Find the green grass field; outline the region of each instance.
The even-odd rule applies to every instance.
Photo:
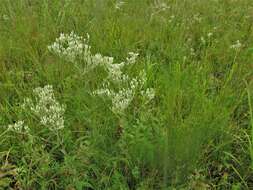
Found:
[[[31,190],[133,190],[206,190],[210,189],[227,190],[253,190],[253,24],[253,0],[0,0],[0,189]]]

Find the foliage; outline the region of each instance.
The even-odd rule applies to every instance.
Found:
[[[182,1],[170,0],[38,0],[1,0],[0,7],[0,189],[66,189],[70,190],[93,189],[202,189],[253,189],[253,151],[252,96],[253,92],[252,73],[253,44],[252,21],[253,0],[186,0]]]

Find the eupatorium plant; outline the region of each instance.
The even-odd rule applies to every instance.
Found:
[[[64,118],[65,106],[60,104],[56,99],[54,95],[53,87],[51,85],[47,85],[42,88],[42,87],[35,88],[33,92],[35,97],[35,101],[32,101],[32,99],[25,99],[23,106],[25,109],[29,109],[32,113],[38,117],[41,125],[47,127],[51,130],[58,130],[64,128]]]
[[[147,80],[146,74],[144,70],[141,71],[139,75],[134,77],[130,77],[124,70],[125,67],[132,65],[136,63],[138,57],[138,53],[129,52],[128,56],[124,62],[119,63],[115,63],[113,57],[104,56],[100,53],[92,54],[91,49],[88,43],[89,41],[89,36],[87,33],[87,38],[78,35],[73,32],[69,34],[62,34],[57,38],[55,42],[48,46],[49,51],[58,56],[64,59],[77,65],[81,62],[85,65],[85,71],[90,71],[94,68],[98,66],[102,66],[107,73],[107,76],[102,83],[101,88],[93,91],[93,95],[105,96],[111,99],[112,105],[112,111],[115,113],[122,113],[130,104],[133,99],[137,94],[140,96],[144,97],[144,99],[149,101],[154,98],[155,93],[153,88],[148,88],[146,84]]]

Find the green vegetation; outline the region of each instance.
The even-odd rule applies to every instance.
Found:
[[[34,189],[91,190],[106,189],[114,190],[191,189],[195,190],[214,189],[253,189],[253,32],[252,28],[253,16],[253,0],[60,0],[0,0],[0,189],[30,190]],[[61,50],[53,43],[62,35]],[[70,41],[63,41],[72,34]]]

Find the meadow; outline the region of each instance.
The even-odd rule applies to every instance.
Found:
[[[162,189],[175,190],[200,190],[217,189],[248,190],[253,189],[253,30],[253,0],[0,0],[0,189],[7,190],[154,190]]]

